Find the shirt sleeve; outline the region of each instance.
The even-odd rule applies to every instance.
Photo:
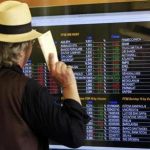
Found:
[[[46,87],[43,87],[38,84],[35,80],[31,79],[30,78],[25,88],[25,91],[23,96],[22,105],[23,115],[25,120],[36,135],[41,137],[48,138],[66,146],[70,147],[75,148],[82,146],[84,142],[86,134],[86,125],[88,122],[90,118],[89,117],[85,111],[79,103],[72,99],[65,99],[61,104],[57,102],[57,97],[55,96],[50,95]]]

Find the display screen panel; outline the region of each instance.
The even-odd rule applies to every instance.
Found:
[[[112,5],[118,7],[111,8],[112,4],[104,4],[84,6],[79,7],[74,6],[50,8],[32,8],[33,18],[33,26],[39,31],[44,33],[48,30],[51,30],[58,52],[59,59],[69,65],[71,65],[74,71],[81,99],[84,107],[91,118],[91,121],[87,124],[86,133],[85,146],[100,147],[107,147],[109,148],[114,147],[142,149],[150,147],[149,143],[150,141],[150,68],[150,17],[148,17],[150,13],[147,7],[140,10],[132,6],[139,6],[140,2],[136,3],[124,3],[124,5],[118,3]],[[62,95],[61,90],[55,81],[51,78],[38,43],[36,43],[33,49],[33,54],[31,58],[24,68],[24,72],[29,76],[34,78],[41,84],[48,87],[50,93],[55,94],[59,101]],[[103,11],[97,9],[103,7]],[[87,8],[87,12],[85,14],[85,8]],[[56,149],[55,144],[53,149]]]

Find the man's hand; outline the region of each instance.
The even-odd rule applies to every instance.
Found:
[[[78,92],[75,76],[74,74],[71,66],[67,66],[64,62],[60,61],[59,61],[55,63],[54,64],[54,59],[53,54],[50,54],[49,57],[49,68],[52,75],[52,77],[54,77],[60,84],[63,88],[63,94],[64,98],[68,98],[73,99],[77,101],[81,104]]]

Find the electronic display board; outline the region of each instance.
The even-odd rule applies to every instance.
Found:
[[[142,5],[143,2],[131,3],[125,3],[86,5],[78,6],[35,8],[32,9],[33,19],[32,25],[39,31],[43,33],[50,29],[52,32],[53,36],[58,52],[59,59],[72,66],[74,71],[81,99],[85,109],[92,119],[87,125],[87,132],[85,146],[107,147],[138,148],[150,148],[150,66],[150,17],[148,17],[150,13],[148,7],[139,9],[133,7]],[[56,83],[51,77],[48,71],[38,43],[36,43],[33,49],[33,54],[31,58],[24,68],[24,72],[29,76],[34,78],[41,84],[47,87],[50,93],[55,95],[61,100],[61,90]],[[150,2],[147,3],[150,9]]]

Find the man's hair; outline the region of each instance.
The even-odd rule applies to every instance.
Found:
[[[31,41],[27,41],[27,42],[16,43],[12,43],[0,42],[0,67],[5,66],[12,66],[13,64],[17,64],[18,58],[20,57],[20,53],[21,51],[26,49],[29,45]]]

